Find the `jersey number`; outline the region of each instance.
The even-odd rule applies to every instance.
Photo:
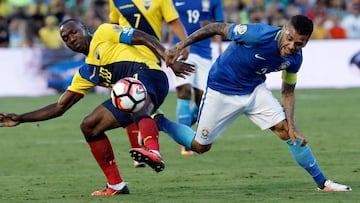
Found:
[[[194,24],[198,22],[200,17],[200,13],[199,10],[187,10],[188,18],[188,22],[189,24],[194,23]]]
[[[102,67],[100,67],[99,73],[99,77],[103,79],[102,80],[100,79],[103,86],[108,87],[110,86],[112,75],[112,73],[108,70]]]
[[[137,28],[138,28],[139,24],[140,24],[141,14],[137,13],[135,13],[134,16],[136,19],[134,27]]]

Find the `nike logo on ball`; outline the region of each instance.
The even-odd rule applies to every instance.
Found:
[[[135,90],[136,94],[141,94],[145,92],[145,90],[144,89],[140,89],[136,88]]]
[[[255,54],[255,58],[262,60],[267,60],[259,54]]]

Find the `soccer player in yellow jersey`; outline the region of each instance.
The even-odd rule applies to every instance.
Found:
[[[136,28],[156,37],[161,42],[162,23],[165,22],[169,25],[171,32],[175,34],[181,41],[187,36],[186,31],[173,4],[172,0],[109,0],[109,11],[110,9],[109,19],[111,23]],[[127,132],[130,143],[133,148],[137,148],[140,147],[138,140],[138,130],[136,125],[133,124],[126,127]],[[148,48],[142,45],[138,47],[143,56],[148,58],[160,64],[160,59]],[[179,59],[183,60],[187,59],[189,52],[189,47],[182,52],[182,53]],[[135,167],[145,167],[144,163],[135,162],[134,163]]]
[[[136,28],[156,37],[161,42],[162,23],[165,21],[169,25],[171,30],[177,37],[181,39],[185,39],[187,34],[185,29],[179,18],[179,16],[171,0],[109,0],[109,5],[110,13],[109,18],[111,23]],[[160,59],[148,48],[145,46],[140,46],[139,48],[142,54],[147,57],[159,63],[160,63]],[[187,58],[189,51],[188,49],[182,54],[183,59]]]
[[[60,24],[60,35],[67,46],[74,51],[86,55],[86,64],[80,68],[74,76],[71,84],[58,101],[33,111],[21,114],[0,113],[0,127],[13,127],[22,123],[48,120],[61,116],[70,108],[81,99],[95,86],[101,86],[110,88],[120,79],[126,77],[135,77],[143,82],[149,96],[143,109],[138,112],[129,114],[120,111],[113,106],[110,98],[100,105],[83,120],[80,127],[94,157],[107,179],[106,189],[93,192],[92,196],[99,196],[121,194],[129,194],[128,188],[119,173],[110,141],[106,136],[105,131],[119,127],[125,127],[135,121],[138,126],[146,148],[152,152],[140,148],[131,151],[132,155],[151,166],[157,172],[164,170],[164,164],[159,153],[158,130],[156,123],[150,116],[163,102],[168,92],[168,80],[166,75],[158,64],[143,57],[136,47],[127,44],[145,44],[159,55],[163,57],[164,48],[154,37],[136,29],[112,24],[101,24],[92,36],[85,25],[74,19],[70,19]],[[176,66],[172,66],[173,70],[180,75],[186,75],[193,70],[190,65],[179,62]],[[142,160],[143,155],[150,156],[150,159]]]

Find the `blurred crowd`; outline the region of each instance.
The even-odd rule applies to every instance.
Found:
[[[312,36],[313,39],[348,39],[346,38],[356,39],[360,39],[360,0],[242,0],[223,0],[224,4],[224,9],[228,22],[243,23],[265,23],[277,26],[282,26],[290,16],[301,14],[305,15],[312,19],[314,23],[314,32]]]
[[[70,81],[76,67],[84,63],[84,56],[73,52],[65,46],[59,34],[59,23],[67,19],[72,18],[81,19],[93,32],[102,23],[109,21],[109,9],[108,0],[0,0],[0,48],[6,48],[29,47],[41,50],[40,69],[45,71],[48,82],[48,86],[61,91],[65,89]],[[225,21],[231,23],[265,23],[277,26],[282,26],[292,15],[302,14],[306,15],[312,19],[314,23],[314,30],[312,38],[317,40],[330,39],[360,39],[360,0],[222,0],[226,19]],[[163,25],[162,41],[164,44],[168,42],[169,30],[165,22]],[[205,3],[209,0],[198,0]]]
[[[0,0],[0,41],[1,47],[29,47],[48,46],[53,48],[61,45],[61,38],[59,38],[57,30],[58,23],[69,18],[81,18],[86,24],[95,29],[99,24],[106,21],[108,17],[108,6],[107,0]]]
[[[81,19],[91,28],[95,30],[99,24],[108,21],[108,4],[107,0],[0,0],[0,47],[47,47],[53,49],[60,48],[62,44],[57,31],[57,24],[67,18],[76,18]],[[313,39],[354,38],[360,38],[360,0],[223,0],[224,10],[227,22],[240,23],[257,23],[261,22],[279,26],[282,26],[290,16],[298,14],[305,14],[314,21],[315,27]]]
[[[58,24],[64,20],[71,18],[76,18],[81,19],[88,25],[90,29],[95,29],[100,24],[107,21],[108,17],[108,4],[107,0],[0,0],[0,47],[33,47],[42,49],[42,69],[46,69],[47,67],[65,60],[72,60],[77,54],[65,47],[59,34],[59,29]]]

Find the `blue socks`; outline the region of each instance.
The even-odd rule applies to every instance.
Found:
[[[175,122],[172,121],[163,116],[158,116],[156,119],[157,125],[160,131],[162,131],[166,133],[175,141],[179,144],[185,146],[186,150],[191,150],[192,141],[195,136],[195,133],[191,127]]]
[[[192,120],[192,113],[190,108],[190,104],[191,100],[178,99],[177,102],[176,117],[178,122],[185,125],[190,126],[191,126]]]
[[[307,144],[303,147],[300,146],[300,142],[301,143],[299,139],[296,139],[297,144],[295,147],[292,143],[291,139],[290,139],[285,142],[288,144],[288,147],[297,163],[309,173],[312,177],[319,187],[323,187],[323,185],[326,180],[326,179],[319,166],[309,146]]]
[[[198,113],[199,109],[198,105],[197,105],[194,101],[192,106],[190,105],[191,116],[192,120],[191,119],[191,123],[190,127],[191,126],[197,122]]]

